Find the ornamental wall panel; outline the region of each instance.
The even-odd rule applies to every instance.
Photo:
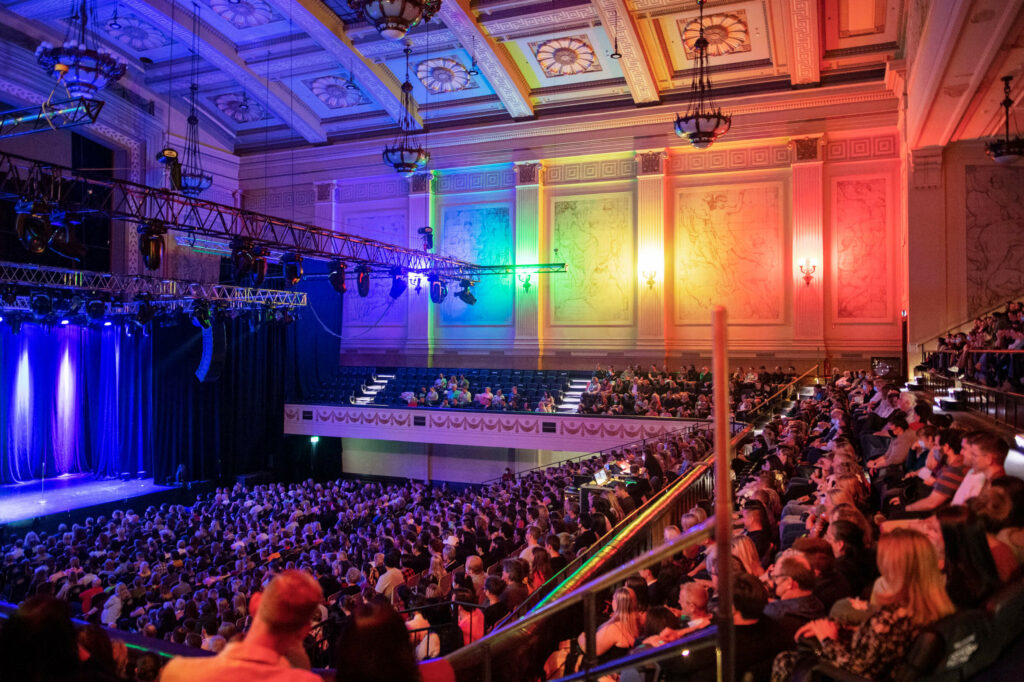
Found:
[[[439,252],[451,257],[483,265],[513,264],[513,233],[511,219],[511,208],[508,202],[447,205],[441,209],[441,228],[438,236]],[[449,283],[449,296],[440,307],[440,324],[447,326],[467,325],[494,326],[506,326],[514,324],[514,275],[486,275],[473,288],[473,294],[478,300],[477,304],[469,305],[455,297],[458,282]]]
[[[550,262],[566,262],[567,273],[549,276],[550,321],[553,326],[629,326],[635,323],[636,274],[635,232],[632,191],[611,193],[559,196],[553,197],[550,204],[551,248],[546,259]]]
[[[1024,288],[1024,230],[1024,169],[991,165],[982,166],[968,165],[965,169],[966,197],[966,264],[967,314],[972,317],[981,314],[1001,303],[1019,297]]]
[[[894,265],[892,247],[890,177],[885,175],[862,175],[832,178],[831,207],[833,254],[833,316],[835,322],[885,322],[891,319],[893,288],[891,277]]]
[[[675,320],[677,324],[709,324],[709,312],[714,305],[726,305],[732,323],[782,323],[785,316],[784,266],[786,257],[785,193],[782,181],[678,188],[675,199],[674,264],[675,280]]]
[[[361,328],[402,327],[406,325],[409,291],[396,299],[389,297],[390,279],[378,277],[372,278],[368,297],[360,297],[357,292],[354,270],[350,265],[347,281],[348,287],[343,308],[344,326]],[[393,244],[403,245],[407,243],[407,213],[403,211],[364,211],[346,215],[342,223],[344,232],[361,237],[370,238]]]

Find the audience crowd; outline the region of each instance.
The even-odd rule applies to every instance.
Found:
[[[1024,304],[1015,301],[1007,304],[1006,309],[976,319],[970,332],[951,332],[939,338],[937,352],[931,355],[924,367],[934,371],[970,380],[988,386],[1016,392],[1024,391],[1024,354],[996,352],[1024,350]]]
[[[519,386],[511,383],[508,388],[486,386],[479,390],[462,374],[452,374],[448,376],[441,372],[431,385],[421,387],[416,391],[406,391],[400,394],[401,400],[409,407],[468,408],[480,410],[501,411],[536,412],[551,413],[556,412],[561,395],[555,395],[553,390],[543,390],[532,405],[527,397],[519,391]],[[474,395],[470,389],[479,391]]]
[[[188,507],[168,505],[88,520],[51,534],[30,533],[3,547],[0,596],[23,604],[0,632],[0,654],[19,664],[48,657],[46,651],[27,643],[44,632],[75,644],[57,648],[45,665],[78,667],[81,679],[155,679],[156,668],[146,656],[132,662],[99,624],[214,652],[216,657],[170,663],[163,679],[199,682],[248,665],[278,666],[296,680],[315,679],[304,671],[312,665],[334,664],[352,680],[420,679],[416,662],[435,658],[484,636],[620,520],[709,451],[707,435],[697,431],[516,477],[510,472],[489,486],[458,491],[411,481],[390,484],[352,480],[221,489]],[[870,372],[837,373],[743,444],[734,462],[738,506],[728,562],[733,576],[737,672],[757,679],[790,680],[797,670],[821,660],[868,679],[891,679],[920,631],[961,609],[976,607],[1024,572],[1024,482],[1003,471],[1009,445],[993,432],[969,430]],[[593,655],[601,663],[702,631],[717,622],[720,557],[711,541],[636,574],[608,596]],[[628,472],[637,482],[591,498],[585,509],[572,493],[574,475],[591,475],[600,467]],[[702,649],[661,664],[660,680],[671,682],[713,678],[714,654]],[[582,633],[551,652],[543,668],[549,680],[576,669],[587,652]],[[664,531],[667,542],[706,519],[712,502],[704,500]],[[673,382],[671,376],[638,376],[632,371],[595,377],[595,384]],[[732,381],[762,387],[786,380],[746,371]],[[627,669],[621,681],[645,679],[645,669]],[[74,632],[68,614],[91,623]]]
[[[682,418],[709,418],[711,410],[712,374],[705,366],[698,371],[694,365],[671,373],[664,365],[660,370],[653,364],[645,371],[638,364],[617,372],[612,365],[605,369],[598,365],[580,400],[577,410],[579,414],[598,414]],[[738,367],[732,374],[729,381],[731,408],[738,419],[742,419],[747,412],[762,402],[795,377],[795,370],[792,366],[785,372],[780,366],[771,371],[762,365],[759,369]]]

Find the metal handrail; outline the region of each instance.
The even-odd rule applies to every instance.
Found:
[[[714,528],[713,515],[675,540],[658,547],[614,570],[587,582],[561,598],[527,615],[512,627],[494,631],[476,642],[476,646],[461,648],[446,658],[455,670],[477,670],[483,665],[483,674],[473,677],[484,682],[490,682],[492,654],[519,639],[523,632],[554,615],[579,604],[583,604],[586,612],[588,642],[592,642],[596,626],[596,595],[641,570],[671,557],[710,538]]]
[[[979,354],[1017,354],[1024,353],[1024,350],[999,349],[991,348],[979,348],[975,349],[967,348],[961,349],[938,349],[924,352],[926,357],[937,353],[958,354],[966,353]]]
[[[718,626],[712,625],[656,648],[650,648],[639,651],[589,669],[581,670],[569,675],[552,680],[551,682],[569,682],[602,676],[623,670],[627,668],[637,667],[679,656],[680,654],[687,655],[715,646],[719,635]]]

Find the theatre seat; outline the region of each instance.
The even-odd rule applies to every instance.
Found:
[[[994,643],[1001,649],[1016,639],[1024,630],[1024,580],[1018,580],[1005,586],[989,599],[986,608],[992,620],[992,636]]]

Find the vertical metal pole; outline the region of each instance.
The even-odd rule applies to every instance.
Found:
[[[734,682],[735,676],[732,571],[730,558],[733,520],[732,488],[730,476],[731,468],[731,454],[730,449],[727,340],[727,314],[724,307],[716,306],[712,312],[713,352],[713,404],[715,460],[715,503],[718,587],[719,593],[718,644],[718,682]]]
[[[586,679],[590,681],[589,671],[597,665],[596,642],[597,617],[596,606],[596,598],[594,592],[589,592],[584,595],[583,601],[584,609],[585,646],[584,657],[584,667],[588,672]]]
[[[489,643],[484,642],[482,646],[484,650],[483,671],[483,682],[491,682],[492,678],[492,666],[491,653]]]

